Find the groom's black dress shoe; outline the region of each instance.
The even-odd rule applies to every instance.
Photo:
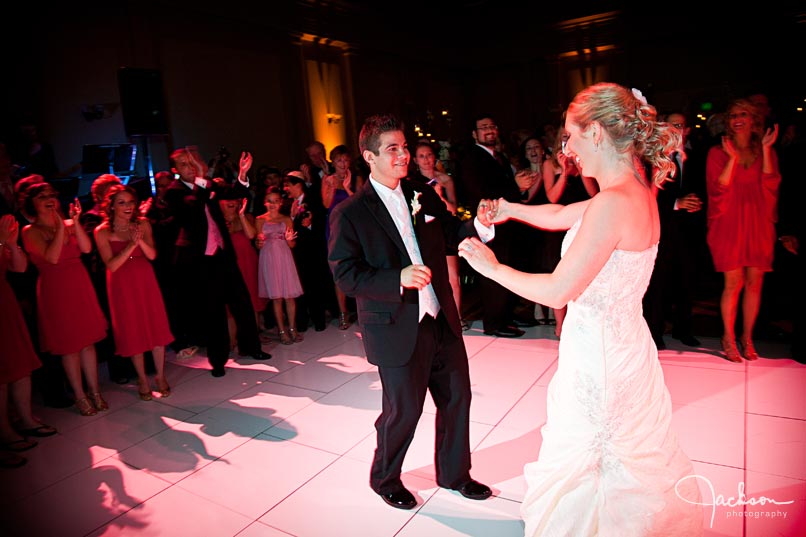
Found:
[[[476,500],[484,500],[491,496],[492,492],[488,486],[472,479],[456,489],[460,492],[460,494],[466,498]]]
[[[493,335],[498,337],[513,338],[524,336],[525,332],[524,331],[514,326],[509,325],[493,330],[484,330],[484,335]]]
[[[412,494],[406,489],[401,487],[400,489],[392,492],[380,495],[387,504],[395,508],[407,510],[414,508],[417,504],[416,500]]]

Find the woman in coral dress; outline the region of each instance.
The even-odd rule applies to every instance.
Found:
[[[778,193],[781,179],[776,152],[773,148],[778,132],[778,124],[764,132],[762,116],[753,104],[742,98],[731,103],[727,110],[727,130],[721,145],[710,148],[706,161],[707,213],[707,240],[716,271],[724,273],[724,285],[720,303],[723,325],[722,347],[727,359],[733,362],[741,362],[742,354],[747,361],[759,358],[752,341],[754,325],[759,311],[764,273],[772,270],[776,231]],[[742,350],[737,349],[735,327],[739,299],[742,294],[742,330],[739,340]]]
[[[547,421],[541,430],[542,442],[537,461],[525,464],[524,473],[528,488],[521,509],[527,537],[549,536],[694,537],[704,534],[702,504],[691,461],[682,450],[672,425],[672,404],[654,342],[642,314],[642,302],[654,265],[661,233],[654,187],[664,182],[675,167],[668,154],[679,144],[679,132],[667,123],[656,122],[656,112],[637,91],[602,82],[583,90],[575,97],[566,114],[567,145],[564,150],[584,176],[595,177],[601,190],[594,198],[565,206],[550,204],[532,206],[500,200],[485,200],[493,224],[513,218],[542,228],[568,229],[562,245],[562,259],[552,274],[527,274],[498,263],[490,249],[475,238],[463,240],[458,251],[474,269],[529,299],[555,307],[569,305],[560,341],[558,370],[550,381],[547,397]],[[652,169],[653,178],[645,176],[644,165]]]
[[[165,346],[173,341],[163,300],[151,262],[156,257],[150,220],[139,215],[138,203],[135,190],[129,186],[115,185],[106,192],[102,208],[105,221],[94,230],[99,253],[107,269],[106,281],[116,353],[121,356],[130,357],[138,376],[138,392],[141,399],[147,401],[152,399],[152,392],[145,372],[144,353],[149,350],[152,354],[156,373],[155,382],[162,398],[170,396],[170,388],[164,374]]]
[[[273,310],[277,324],[281,343],[286,345],[302,341],[304,337],[296,330],[296,298],[303,294],[302,288],[291,249],[295,245],[296,235],[291,218],[280,213],[282,198],[278,187],[270,187],[265,199],[267,212],[257,218],[259,257],[259,293],[261,297],[271,299]],[[283,311],[283,303],[285,302],[285,318]],[[286,332],[286,316],[288,323]]]
[[[76,406],[82,415],[91,416],[110,408],[100,393],[95,344],[106,337],[108,324],[102,311],[87,271],[80,258],[80,254],[91,251],[92,241],[78,221],[82,209],[78,199],[69,205],[69,220],[64,220],[61,215],[57,193],[49,183],[39,183],[26,190],[24,206],[27,213],[34,216],[33,223],[24,227],[22,236],[25,248],[39,273],[37,284],[37,316],[41,351],[62,356],[62,364],[76,400]],[[82,381],[82,373],[90,392],[85,393]]]
[[[32,415],[31,396],[31,373],[42,365],[36,354],[21,310],[13,290],[6,279],[6,271],[23,272],[27,266],[27,257],[18,244],[19,226],[13,215],[0,216],[0,343],[0,415],[0,449],[11,451],[22,451],[32,448],[37,444],[35,440],[27,440],[25,436],[48,436],[56,434],[56,430],[36,420]],[[15,430],[9,419],[8,402],[13,402],[18,420]],[[24,464],[25,460],[17,456],[13,466]]]

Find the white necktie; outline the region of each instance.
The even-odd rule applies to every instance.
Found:
[[[394,190],[393,195],[394,207],[395,211],[394,218],[395,224],[400,234],[410,258],[414,264],[423,264],[418,244],[414,234],[411,219],[408,213],[405,202],[405,198],[401,190]],[[434,290],[432,284],[429,284],[418,292],[419,302],[419,320],[421,321],[426,313],[435,318],[439,312],[440,306]]]

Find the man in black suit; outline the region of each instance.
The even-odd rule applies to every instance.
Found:
[[[209,360],[214,378],[224,376],[230,348],[227,314],[227,307],[236,322],[239,353],[257,360],[268,360],[272,356],[262,351],[255,317],[247,287],[239,270],[228,230],[215,193],[225,187],[205,178],[205,165],[194,149],[182,148],[171,153],[172,171],[180,177],[165,191],[165,203],[179,230],[175,251],[178,306],[182,308],[179,333],[174,336],[190,342],[206,343]],[[248,195],[247,171],[251,165],[251,155],[245,153],[241,156],[238,181],[233,188],[241,190],[244,196]]]
[[[465,497],[481,500],[491,496],[490,488],[470,478],[469,416],[471,393],[467,357],[459,318],[449,281],[446,257],[447,249],[455,250],[463,224],[451,214],[432,188],[409,181],[401,181],[407,174],[410,156],[401,123],[392,115],[368,117],[360,133],[359,143],[362,154],[371,171],[369,180],[362,189],[349,199],[337,205],[330,217],[329,261],[337,284],[346,294],[356,298],[358,317],[368,362],[378,366],[383,393],[381,414],[376,421],[377,445],[370,475],[370,486],[388,505],[408,510],[416,506],[416,499],[404,486],[400,478],[403,461],[421,415],[426,392],[430,390],[436,407],[436,481],[439,486],[459,491]],[[479,220],[486,223],[486,209],[482,208]]]
[[[513,171],[505,156],[494,149],[499,140],[498,127],[489,115],[479,115],[475,121],[472,136],[476,143],[468,149],[459,164],[459,177],[465,200],[470,207],[475,207],[483,199],[496,199],[503,198],[511,202],[521,202],[520,190],[514,178]],[[479,275],[479,290],[483,311],[483,329],[485,334],[511,338],[523,336],[525,332],[514,325],[514,314],[518,301],[518,296],[492,280]],[[490,247],[502,263],[512,264],[518,225],[512,221],[496,226],[496,239]]]
[[[316,140],[309,143],[305,149],[306,156],[308,161],[304,163],[300,166],[300,170],[304,175],[307,187],[313,193],[319,195],[324,177],[333,173],[334,169],[331,162],[326,159],[326,148],[322,142]]]
[[[699,346],[700,342],[692,335],[693,290],[698,264],[698,255],[702,250],[705,234],[701,196],[705,186],[704,178],[705,164],[700,155],[687,141],[690,130],[682,113],[668,114],[667,121],[681,131],[681,147],[673,155],[673,160],[676,164],[676,172],[672,181],[667,181],[657,192],[657,197],[661,234],[655,266],[643,303],[644,315],[655,343],[659,350],[667,348],[663,339],[666,318],[672,319],[672,337],[689,346]]]

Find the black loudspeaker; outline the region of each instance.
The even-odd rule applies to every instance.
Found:
[[[150,135],[168,135],[168,127],[164,104],[162,78],[160,71],[152,69],[122,67],[118,71],[118,79],[121,103],[125,129],[127,136]]]

